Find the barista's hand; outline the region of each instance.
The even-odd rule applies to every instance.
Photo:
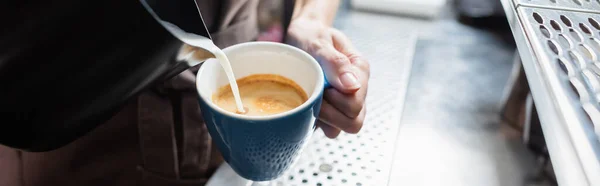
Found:
[[[323,68],[328,81],[333,87],[325,90],[318,126],[323,130],[327,137],[332,138],[337,137],[342,130],[348,133],[358,133],[362,127],[366,113],[365,101],[370,73],[369,62],[360,55],[346,35],[334,28],[328,26],[319,21],[308,18],[299,18],[293,20],[290,25],[288,31],[289,37],[288,43],[296,46],[306,51],[317,59]]]

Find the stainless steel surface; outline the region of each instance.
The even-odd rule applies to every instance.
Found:
[[[371,76],[368,95],[366,100],[368,112],[364,126],[360,133],[355,135],[342,133],[338,138],[332,140],[325,137],[321,131],[317,132],[301,156],[297,164],[278,180],[272,181],[277,185],[363,185],[367,186],[376,185],[387,185],[395,152],[395,145],[400,123],[400,117],[403,106],[404,94],[406,90],[416,35],[415,30],[407,30],[400,24],[401,18],[359,13],[350,13],[338,20],[336,26],[341,30],[346,33],[361,52],[371,62]],[[406,30],[405,32],[395,32],[398,30]],[[381,29],[370,29],[375,26]]]
[[[140,0],[140,2],[144,7],[156,20],[160,24],[167,30],[184,42],[193,44],[197,39],[212,39],[205,24],[195,0],[176,1],[162,0]]]
[[[598,128],[594,129],[594,125],[599,125],[598,116],[598,82],[599,73],[597,65],[600,52],[598,45],[600,26],[596,23],[600,18],[598,1],[580,1],[587,3],[579,8],[573,8],[579,6],[576,2],[564,0],[556,3],[521,1],[514,1],[504,0],[503,5],[513,32],[523,63],[542,125],[552,162],[559,184],[564,185],[600,185],[600,143],[598,139]]]
[[[141,3],[148,12],[153,16],[155,20],[174,36],[185,43],[176,57],[178,61],[183,61],[187,64],[180,68],[187,68],[195,66],[207,60],[207,59],[216,57],[211,53],[216,49],[218,49],[212,41],[208,30],[198,9],[196,2],[192,0],[177,2],[179,1],[157,0],[140,0]]]
[[[507,82],[513,67],[514,47],[497,35],[489,32],[463,25],[453,19],[451,15],[447,15],[445,19],[436,21],[427,31],[434,31],[426,37],[420,37],[416,48],[411,76],[400,128],[392,174],[389,186],[399,186],[403,185],[418,186],[524,186],[527,179],[535,173],[535,159],[531,152],[524,146],[519,133],[503,123],[499,116],[504,93],[504,86]]]

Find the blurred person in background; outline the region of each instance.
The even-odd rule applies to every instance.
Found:
[[[74,142],[56,150],[37,153],[22,151],[0,146],[0,186],[90,186],[94,185],[129,186],[134,185],[151,186],[204,185],[214,171],[223,161],[212,143],[198,108],[194,80],[197,67],[185,71],[167,82],[144,92],[130,101],[115,115],[108,121]],[[281,1],[235,0],[197,0],[200,11],[216,45],[223,48],[239,43],[257,40],[280,42],[286,42],[306,51],[317,59],[323,67],[328,80],[333,87],[325,91],[324,100],[317,125],[328,137],[333,138],[342,132],[357,133],[361,128],[366,114],[365,101],[368,86],[369,64],[358,52],[344,34],[332,27],[339,0],[297,0],[293,3],[293,13],[287,29],[282,23],[281,16],[271,14],[282,14]],[[55,12],[63,16],[39,16],[49,24],[80,19],[78,15],[94,12],[117,14],[130,11],[149,16],[138,1],[124,1],[108,0],[92,4],[78,1],[59,2],[70,6],[64,8],[68,10]],[[59,3],[39,2],[37,3],[23,3],[11,8],[8,12],[24,16],[35,15],[37,11],[50,10]],[[156,141],[144,143],[140,139],[140,135],[173,136],[172,141]],[[38,32],[61,32],[76,36],[83,33],[69,33],[68,28],[46,28]],[[148,126],[173,125],[180,129],[172,133]],[[100,22],[89,22],[82,21],[87,25],[110,26],[110,21]],[[164,143],[177,144],[172,146],[160,146]],[[143,23],[130,26],[144,27]],[[266,6],[268,11],[258,9]],[[147,161],[158,158],[162,161]]]

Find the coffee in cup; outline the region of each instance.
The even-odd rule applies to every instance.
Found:
[[[213,95],[211,100],[219,107],[229,112],[253,116],[267,116],[285,112],[293,109],[303,104],[308,98],[306,92],[294,81],[283,76],[274,74],[254,74],[238,79],[237,82],[242,102],[245,107],[245,113],[238,113],[235,100],[230,84],[220,87]]]
[[[206,125],[214,143],[218,148],[223,158],[237,174],[246,179],[254,181],[268,181],[278,178],[293,166],[315,130],[317,120],[321,106],[323,91],[330,86],[326,81],[321,66],[310,54],[295,47],[286,44],[270,42],[248,42],[230,46],[222,50],[229,60],[231,68],[225,68],[221,65],[219,60],[210,59],[203,63],[196,76],[196,82],[200,109]],[[285,95],[292,94],[286,98],[294,98],[298,103],[272,110],[259,116],[251,116],[247,114],[236,114],[235,104],[229,93],[231,88],[229,86],[231,73],[237,76],[233,81],[241,87],[241,98],[255,91],[254,95],[261,95],[278,91],[269,90],[260,85],[268,85],[276,90],[287,90]],[[246,102],[243,107],[265,108],[261,106],[272,104],[262,104],[258,106]],[[219,93],[223,99],[229,97],[229,106],[218,101]],[[279,103],[279,101],[265,101],[260,103]],[[278,83],[264,83],[273,81]],[[256,102],[257,98],[261,96],[254,96]],[[232,73],[225,72],[230,69]]]

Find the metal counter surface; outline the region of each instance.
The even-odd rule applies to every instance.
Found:
[[[515,48],[498,35],[460,24],[450,16],[437,21],[427,29],[426,36],[422,36],[417,43],[407,96],[401,122],[402,123],[396,147],[397,151],[389,186],[409,185],[414,186],[432,186],[436,185],[453,186],[519,186],[526,185],[528,177],[533,175],[536,160],[523,144],[520,134],[502,122],[499,116],[503,99],[504,87],[510,75]]]

